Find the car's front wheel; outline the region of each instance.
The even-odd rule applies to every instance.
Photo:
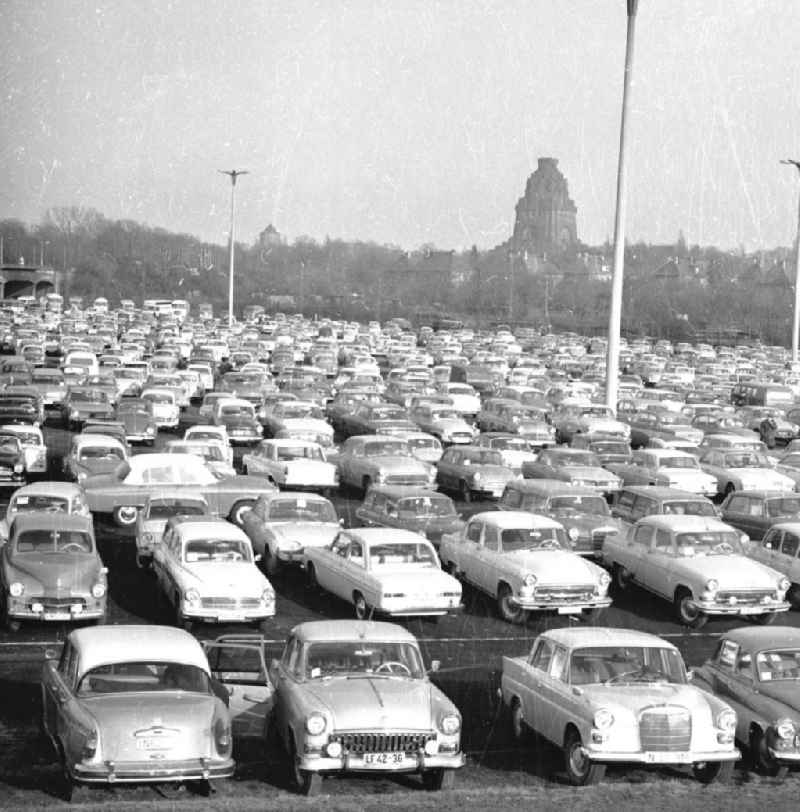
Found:
[[[734,767],[734,762],[731,760],[727,761],[705,762],[695,763],[692,768],[694,776],[698,781],[704,784],[710,784],[715,782],[724,783],[728,782],[732,778]]]
[[[697,606],[691,593],[687,588],[680,588],[676,593],[674,602],[676,614],[681,623],[691,628],[696,629],[700,628],[705,625],[708,619],[707,615],[703,614]]]
[[[785,778],[789,769],[787,765],[779,763],[769,752],[766,735],[760,730],[755,730],[751,733],[750,740],[750,753],[753,764],[757,772],[762,775],[781,779]]]
[[[239,527],[243,527],[243,518],[245,513],[251,511],[254,505],[254,500],[240,500],[233,505],[229,514],[229,520]]]
[[[591,761],[586,755],[580,736],[577,731],[573,730],[567,734],[564,748],[565,766],[567,776],[569,783],[575,786],[586,786],[600,782],[605,777],[606,765]]]
[[[370,611],[369,607],[363,594],[359,592],[355,592],[353,597],[355,617],[360,620],[364,620],[369,619]]]
[[[613,584],[617,591],[622,592],[628,589],[631,584],[631,574],[626,568],[619,564],[614,564],[612,572]]]
[[[292,740],[292,751],[290,754],[294,783],[295,787],[300,794],[310,797],[316,795],[320,792],[322,783],[322,775],[319,773],[300,769],[299,764],[299,758],[296,748]]]
[[[432,791],[448,790],[454,787],[455,770],[446,768],[437,768],[424,771],[422,775],[422,782],[425,789]]]
[[[512,623],[520,623],[524,621],[526,615],[526,611],[520,607],[513,599],[513,594],[511,588],[506,584],[502,584],[498,590],[497,603],[498,613],[502,619]]]
[[[126,505],[115,507],[113,514],[113,518],[117,525],[124,527],[131,527],[136,524],[138,513],[138,509],[136,506]]]

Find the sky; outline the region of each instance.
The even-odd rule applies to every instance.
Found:
[[[249,244],[269,222],[285,236],[371,241],[413,249],[425,244],[451,249],[492,248],[511,236],[517,201],[540,156],[556,157],[577,208],[578,237],[593,246],[613,237],[626,26],[626,0],[39,0],[0,0],[5,42],[0,57],[0,177],[0,216],[37,225],[51,206],[93,207],[109,219],[132,220],[224,245],[229,234],[231,183],[218,169],[248,170],[236,184],[236,239]],[[628,197],[626,233],[628,241],[675,242],[681,230],[689,243],[751,251],[791,244],[796,234],[800,173],[779,159],[800,157],[800,0],[640,0],[637,14],[627,153]]]

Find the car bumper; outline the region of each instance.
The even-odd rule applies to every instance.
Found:
[[[209,623],[252,623],[274,617],[275,611],[274,607],[270,609],[232,610],[225,611],[218,609],[191,609],[183,608],[182,613],[184,618],[191,621],[197,621]]]
[[[553,600],[544,600],[535,598],[521,598],[515,595],[511,602],[521,609],[528,611],[550,611],[559,614],[578,614],[585,610],[608,608],[612,602],[610,597],[599,597],[595,599],[576,602]]]
[[[431,756],[423,754],[407,754],[401,763],[396,765],[386,764],[366,764],[363,757],[349,754],[336,758],[321,755],[307,754],[300,758],[299,769],[311,772],[389,772],[393,773],[408,772],[420,772],[424,770],[439,768],[452,769],[463,767],[465,763],[465,755],[460,752],[455,754],[439,754]]]
[[[0,488],[7,487],[13,487],[25,483],[25,477],[24,473],[16,473],[9,475],[0,472]]]
[[[26,620],[50,622],[64,622],[100,619],[106,615],[106,606],[98,607],[82,608],[78,612],[68,606],[56,608],[42,606],[37,609],[35,602],[31,607],[19,608],[9,607],[7,613],[8,617],[18,620]]]
[[[597,750],[591,748],[583,747],[583,755],[591,761],[605,763],[618,762],[648,764],[686,765],[703,762],[734,761],[740,759],[741,755],[738,749],[734,749],[707,751],[654,751],[620,752]]]
[[[231,777],[234,773],[235,763],[232,758],[215,760],[197,758],[168,763],[161,763],[157,765],[153,762],[124,762],[119,764],[109,761],[99,765],[75,764],[71,771],[71,777],[83,783],[134,783],[215,779]]]
[[[695,601],[694,605],[702,614],[717,616],[735,616],[739,615],[744,616],[768,614],[788,611],[791,605],[787,602],[774,602],[769,604],[741,605],[731,605],[727,603],[715,603]]]
[[[415,606],[399,608],[395,606],[389,608],[385,606],[375,608],[377,612],[386,614],[393,617],[442,616],[449,614],[457,614],[463,611],[463,605],[459,603],[454,605],[430,606]]]

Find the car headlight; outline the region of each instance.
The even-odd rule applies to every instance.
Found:
[[[459,716],[455,714],[446,714],[441,717],[439,721],[440,730],[446,735],[454,735],[459,732],[461,725],[461,721]]]
[[[14,472],[17,473],[21,473],[24,471],[25,467],[23,463],[19,462],[14,464]]]
[[[481,472],[477,471],[473,473],[473,482],[477,483],[481,481],[482,477]]]
[[[579,530],[575,527],[571,527],[568,531],[568,536],[571,541],[577,541],[580,535]]]
[[[92,588],[91,593],[93,597],[98,599],[102,597],[106,594],[106,586],[101,582],[99,582],[94,584]]]
[[[613,714],[609,709],[601,708],[594,714],[593,723],[594,727],[600,730],[605,730],[612,726],[614,722],[614,718]]]
[[[184,598],[187,603],[194,604],[199,603],[201,598],[199,591],[195,588],[190,588],[185,591]]]
[[[586,484],[584,479],[578,478],[574,478],[574,477],[570,480],[573,485],[580,486],[582,486]]]
[[[794,722],[790,719],[784,718],[778,720],[775,725],[777,736],[782,739],[792,739],[796,733],[796,728]]]
[[[75,409],[71,409],[69,415],[70,419],[75,420],[77,420],[79,416],[79,411]]]
[[[706,583],[705,587],[707,591],[712,592],[716,592],[719,587],[718,580],[711,578]]]
[[[778,584],[778,589],[782,592],[786,592],[790,588],[791,584],[790,580],[786,577],[782,577]]]
[[[610,585],[611,581],[611,577],[607,571],[603,570],[599,577],[599,583],[602,589],[607,589]]]
[[[261,597],[261,602],[266,605],[274,604],[275,600],[275,592],[271,589],[268,588],[263,590]]]
[[[20,582],[12,582],[9,587],[9,594],[13,597],[21,597],[24,593],[24,585]]]
[[[732,734],[735,732],[737,720],[736,714],[732,709],[726,708],[719,712],[716,718],[716,724],[717,728]]]
[[[524,586],[531,588],[535,587],[537,580],[536,576],[532,574],[527,574],[523,580]]]
[[[306,718],[305,725],[306,730],[310,735],[315,736],[321,735],[325,730],[327,726],[327,719],[320,713],[312,713]]]

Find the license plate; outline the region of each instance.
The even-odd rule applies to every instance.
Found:
[[[46,612],[42,615],[44,620],[55,621],[70,620],[71,616],[70,612]]]
[[[663,752],[657,751],[649,751],[644,754],[646,763],[655,764],[660,764],[669,763],[671,764],[688,762],[688,754],[684,753],[667,751]]]
[[[405,765],[406,755],[404,752],[389,752],[385,753],[365,753],[363,757],[363,766],[369,768],[369,767],[378,768],[388,768],[397,767]]]
[[[581,609],[576,607],[558,607],[557,613],[562,615],[571,614],[580,614]]]
[[[741,607],[738,609],[738,613],[744,615],[751,615],[763,613],[763,609],[759,607]]]
[[[171,737],[157,736],[159,737],[144,737],[136,739],[136,746],[138,750],[152,751],[161,750],[169,750],[174,746],[174,742]]]

